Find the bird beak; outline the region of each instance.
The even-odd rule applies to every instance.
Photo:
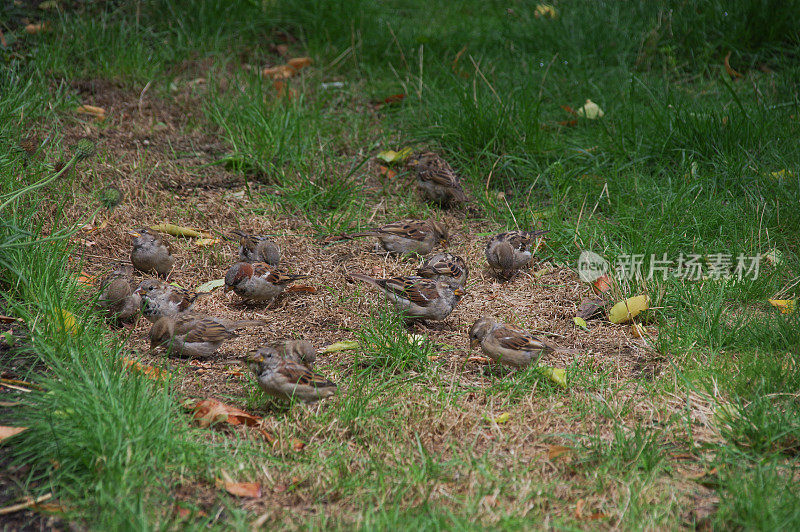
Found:
[[[459,297],[465,296],[466,292],[465,290],[461,288],[456,288],[458,289],[454,290],[454,294]]]
[[[473,339],[470,339],[470,347],[474,349],[475,348],[479,346],[479,340],[475,338],[471,338]]]
[[[128,234],[132,237],[137,238],[141,236],[141,235],[139,232],[135,231],[129,231]]]

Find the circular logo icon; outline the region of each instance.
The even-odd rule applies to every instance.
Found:
[[[601,277],[601,276],[609,272],[609,264],[603,257],[590,251],[583,251],[580,255],[578,261],[578,273],[581,280],[585,282],[590,283]]]

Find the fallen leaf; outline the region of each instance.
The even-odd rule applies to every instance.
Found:
[[[383,99],[383,104],[389,105],[401,102],[405,99],[405,94],[401,93],[400,94],[396,94],[388,96],[387,97]]]
[[[609,312],[609,320],[613,323],[618,324],[625,323],[638,316],[640,312],[648,309],[650,304],[649,296],[645,295],[638,295],[619,302],[612,307]]]
[[[568,447],[557,445],[552,445],[548,447],[548,460],[552,461],[562,455],[571,451],[572,450]]]
[[[293,58],[288,60],[287,63],[288,65],[298,71],[312,64],[312,59],[308,57],[300,57],[298,58]]]
[[[780,169],[782,170],[771,172],[770,171],[770,176],[775,179],[778,180],[782,179],[786,177],[790,177],[794,174],[793,173],[785,169]]]
[[[82,272],[80,276],[77,277],[77,283],[86,286],[90,286],[90,287],[94,285],[95,277],[89,275],[84,272]]]
[[[192,411],[193,417],[203,429],[204,428],[217,423],[227,423],[231,425],[237,425],[254,426],[258,424],[261,418],[247,413],[239,409],[222,403],[214,399],[205,399],[195,403],[188,401],[183,405]]]
[[[349,341],[343,341],[334,343],[322,348],[319,353],[330,353],[356,349],[359,347],[359,342],[354,340]]]
[[[578,311],[576,316],[585,320],[589,320],[601,316],[606,303],[602,299],[596,298],[590,298],[588,299],[584,299],[579,306]]]
[[[103,108],[90,105],[81,105],[76,108],[76,112],[79,114],[85,114],[91,116],[98,122],[105,120],[106,116],[106,112]]]
[[[220,243],[220,239],[216,238],[199,238],[194,241],[194,245],[199,248],[212,246]]]
[[[380,151],[376,157],[382,160],[388,164],[398,164],[402,163],[412,154],[412,150],[409,146],[398,151],[390,150]]]
[[[592,282],[592,286],[595,292],[599,294],[603,294],[611,290],[614,286],[614,282],[612,278],[608,275],[604,274]]]
[[[147,377],[154,380],[159,380],[164,379],[170,376],[169,372],[159,368],[143,364],[127,357],[123,357],[122,360],[124,367],[143,374]]]
[[[730,64],[730,57],[733,51],[729,51],[727,55],[725,56],[724,61],[724,66],[727,73],[731,78],[735,79],[744,77],[743,75],[732,68]]]
[[[578,124],[578,120],[577,119],[573,119],[571,120],[560,121],[559,120],[558,125],[564,127],[573,127],[577,125]]]
[[[224,485],[225,490],[232,495],[245,498],[260,498],[262,494],[260,484],[252,482],[234,482],[226,481]]]
[[[275,437],[264,429],[257,429],[258,432],[266,439],[268,443],[272,444],[276,442],[277,441]]]
[[[790,314],[796,310],[797,300],[788,300],[768,299],[769,303],[779,310],[783,314]]]
[[[270,77],[277,80],[288,79],[296,74],[297,70],[289,65],[282,65],[270,68],[266,68],[262,70],[262,75],[266,77]]]
[[[217,279],[211,280],[197,287],[196,291],[200,293],[205,292],[211,292],[216,289],[224,286],[225,282],[224,278],[222,279]]]
[[[42,32],[49,31],[50,25],[46,22],[41,23],[36,24],[32,23],[26,25],[24,29],[26,33],[31,34],[37,34]]]
[[[576,502],[576,506],[574,512],[575,517],[579,519],[582,519],[583,509],[585,505],[585,500],[581,498]]]
[[[14,436],[28,429],[25,427],[1,426],[0,427],[0,442],[6,439]]]
[[[566,370],[562,368],[554,368],[546,366],[540,366],[538,369],[540,373],[559,386],[563,388],[567,388]]]
[[[381,165],[379,168],[380,174],[387,177],[388,179],[392,179],[396,176],[396,172],[393,170],[388,168],[388,167]]]
[[[302,441],[298,439],[294,438],[293,440],[292,438],[292,450],[298,452],[302,451],[305,448],[306,444]]]
[[[503,424],[508,422],[510,418],[510,413],[506,412],[500,414],[500,415],[493,419],[494,422],[498,424]]]
[[[593,120],[600,118],[604,116],[604,112],[597,104],[593,102],[589,99],[587,99],[584,105],[576,111],[577,115],[588,119]]]
[[[316,293],[317,291],[316,287],[305,285],[292,285],[285,290],[286,293],[294,292],[295,293]]]
[[[56,329],[59,331],[63,331],[75,336],[78,331],[77,320],[74,314],[66,310],[61,309],[61,321],[56,321]]]
[[[555,9],[552,5],[546,4],[537,4],[535,9],[534,14],[536,18],[554,18],[558,15]]]
[[[579,327],[585,330],[589,330],[586,322],[584,318],[577,316],[573,318],[575,324]]]
[[[150,229],[178,237],[203,238],[210,238],[210,235],[202,231],[169,223],[162,224],[157,224],[150,227]]]
[[[606,519],[609,517],[607,514],[600,512],[595,512],[586,518],[589,520],[593,520]]]
[[[285,95],[288,99],[292,99],[296,98],[296,91],[289,87],[287,82],[280,79],[278,79],[273,82],[273,87],[276,91],[279,98],[283,98]]]
[[[636,338],[643,338],[646,334],[646,332],[643,326],[635,323],[631,325],[631,334]]]
[[[490,359],[480,356],[472,356],[467,359],[467,362],[486,364],[490,363]]]

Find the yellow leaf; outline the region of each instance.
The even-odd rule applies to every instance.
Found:
[[[555,9],[552,5],[546,4],[538,4],[535,9],[534,14],[536,18],[554,18],[558,15]]]
[[[614,305],[609,312],[609,319],[612,323],[619,324],[628,322],[633,318],[639,315],[640,312],[649,308],[649,296],[645,295],[639,295],[624,300]]]
[[[27,430],[27,427],[0,426],[0,442],[15,435]]]
[[[539,373],[543,375],[559,386],[563,388],[567,388],[566,370],[562,368],[556,368],[545,366],[539,366]]]
[[[214,245],[220,243],[220,239],[216,238],[198,238],[193,244],[197,247],[206,247]]]
[[[503,424],[509,421],[510,417],[510,415],[508,412],[504,412],[494,419],[494,422],[498,424]]]
[[[325,347],[320,350],[320,353],[330,353],[356,349],[359,345],[358,341],[343,341],[332,344]]]
[[[78,330],[76,317],[71,312],[62,309],[61,312],[62,317],[62,321],[56,323],[57,330],[61,331],[65,331],[74,336],[76,335]],[[62,327],[62,323],[63,325],[63,330]]]
[[[377,158],[382,160],[388,164],[397,164],[402,163],[410,156],[412,152],[411,148],[407,147],[399,151],[389,150],[382,151],[378,153]]]
[[[796,309],[797,300],[786,300],[768,299],[769,303],[775,307],[783,314],[788,314],[793,313]]]
[[[584,329],[588,329],[587,323],[586,322],[584,318],[577,316],[573,318],[575,324],[579,327]]]
[[[782,179],[786,177],[792,177],[793,173],[785,169],[780,169],[782,170],[771,172],[770,174],[774,179],[778,180]]]
[[[151,226],[151,230],[162,232],[173,236],[184,237],[209,238],[208,234],[201,231],[186,227],[179,226],[169,223],[164,223]]]
[[[577,115],[592,120],[605,116],[603,110],[595,103],[588,99],[587,99],[585,104],[577,110]]]
[[[646,331],[642,325],[633,323],[631,327],[631,333],[634,337],[638,338],[642,338],[646,335]]]

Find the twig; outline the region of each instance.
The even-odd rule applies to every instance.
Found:
[[[0,515],[5,515],[17,512],[18,511],[23,510],[52,498],[52,493],[48,493],[42,496],[41,496],[36,499],[32,499],[28,498],[25,502],[3,508],[0,508]]]

